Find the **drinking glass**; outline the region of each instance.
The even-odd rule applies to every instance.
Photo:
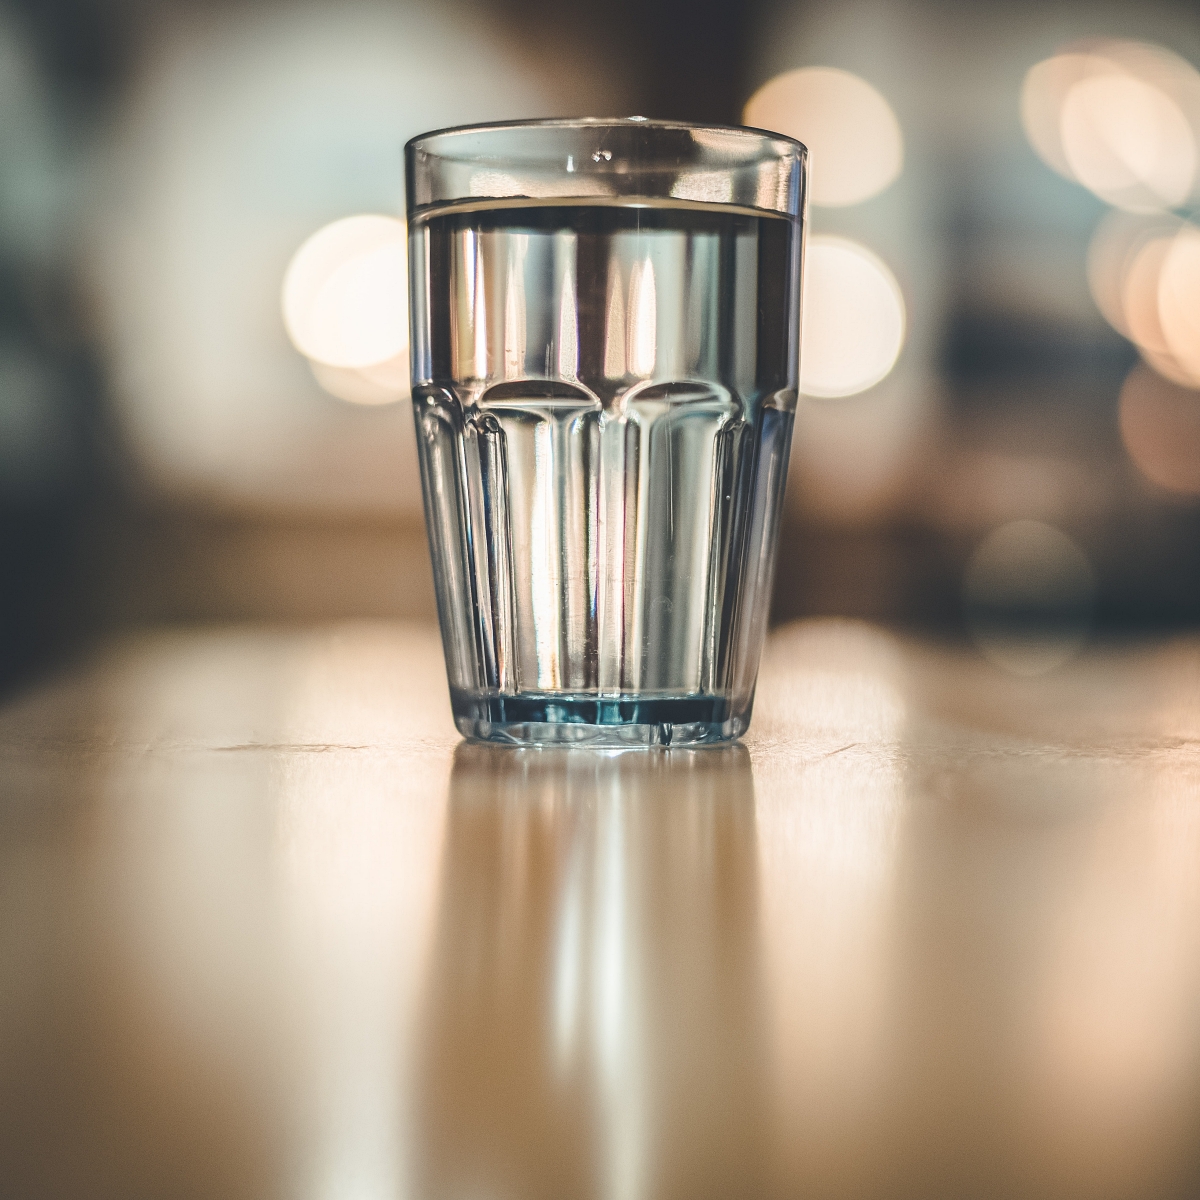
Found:
[[[422,135],[406,145],[413,397],[427,526],[454,719],[466,737],[527,745],[577,743],[612,747],[699,744],[733,740],[748,728],[766,620],[797,389],[807,150],[796,141],[760,131],[634,118],[527,122],[451,129]]]

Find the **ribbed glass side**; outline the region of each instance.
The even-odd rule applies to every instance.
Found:
[[[788,218],[711,205],[489,203],[430,215],[413,226],[415,412],[441,623],[456,721],[468,736],[526,742],[567,741],[620,745],[693,743],[735,738],[747,727],[766,616],[794,402],[794,330],[788,326],[796,228]]]

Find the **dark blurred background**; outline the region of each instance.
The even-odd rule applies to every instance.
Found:
[[[983,652],[1020,673],[1051,668],[1091,638],[1194,625],[1200,617],[1200,237],[1195,231],[1200,134],[1200,17],[1185,4],[712,3],[681,0],[249,3],[219,0],[9,0],[0,11],[0,689],[9,687],[104,633],[146,623],[433,614],[401,353],[366,366],[315,353],[281,315],[285,275],[298,249],[331,223],[364,214],[403,215],[402,142],[426,128],[479,120],[592,113],[766,125],[803,138],[814,152],[804,384],[775,599],[775,618],[841,613],[976,640]],[[1026,620],[1055,633],[1051,648],[1016,654],[1002,635]]]

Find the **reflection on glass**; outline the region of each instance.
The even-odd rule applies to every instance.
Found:
[[[421,1194],[604,1197],[745,1193],[761,1169],[757,1139],[758,987],[752,926],[755,909],[755,814],[749,756],[743,748],[648,755],[509,750],[462,744],[454,757],[436,938],[427,998],[421,1123],[427,1137]]]
[[[632,265],[630,282],[630,345],[629,369],[632,374],[644,377],[650,377],[655,371],[657,335],[657,306],[654,263],[648,255],[642,262]]]

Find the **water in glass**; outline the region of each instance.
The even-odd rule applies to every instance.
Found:
[[[797,331],[789,326],[799,227],[792,219],[759,210],[690,202],[572,202],[517,199],[460,204],[422,214],[411,229],[415,414],[439,607],[455,718],[461,732],[476,738],[613,745],[693,744],[735,738],[747,727],[768,607],[777,524],[791,435]]]

